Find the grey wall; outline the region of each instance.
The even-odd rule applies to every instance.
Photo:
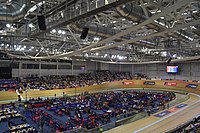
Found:
[[[166,63],[154,64],[131,65],[119,64],[109,64],[96,62],[86,61],[72,61],[72,64],[68,62],[64,63],[65,62],[52,62],[26,61],[22,60],[18,61],[13,61],[8,60],[8,61],[4,60],[0,61],[0,66],[10,66],[8,65],[14,62],[16,64],[14,66],[13,64],[12,75],[14,77],[19,77],[28,75],[32,74],[36,74],[40,76],[45,75],[76,75],[80,73],[93,72],[91,71],[100,70],[121,71],[125,72],[129,72],[133,75],[136,73],[140,73],[145,74],[149,77],[154,78],[154,77],[168,79],[173,79],[194,80],[200,80],[200,62],[177,63],[176,63],[179,67],[180,71],[179,73],[174,75],[166,73],[166,68],[167,64]],[[28,66],[24,68],[24,64],[34,64],[38,66],[35,68],[28,68]],[[53,67],[53,68],[48,69],[42,68],[40,67],[45,64],[54,66]],[[86,68],[83,70],[80,68],[82,67]],[[16,65],[17,62],[18,65]]]
[[[109,68],[110,64],[104,63],[100,63],[100,70],[111,70]]]
[[[124,72],[132,72],[132,65],[120,65],[121,71]]]
[[[109,64],[109,70],[114,71],[120,71],[120,65],[118,64]]]
[[[167,79],[174,79],[191,80],[200,80],[200,62],[190,62],[186,63],[177,63],[175,64],[179,66],[179,73],[177,74],[168,74],[166,71],[166,66],[170,64],[163,63],[155,64],[130,65],[114,64],[109,64],[109,70],[112,71],[124,71],[129,72],[133,75],[136,73],[140,73],[145,74],[149,77],[154,78],[154,77],[158,78]]]
[[[43,62],[37,61],[26,61],[22,60],[20,61],[16,61],[14,62],[19,64],[16,68],[16,65],[12,70],[12,77],[22,77],[34,74],[39,76],[48,75],[76,75],[80,73],[84,73],[86,72],[86,63],[82,61],[72,61],[72,65],[71,63],[59,62],[49,62],[41,61]],[[38,66],[34,68],[32,68],[28,67],[28,65],[34,65],[33,64]],[[42,65],[47,65],[49,68],[42,67],[44,66]],[[84,70],[80,69],[82,68],[85,68]],[[27,66],[25,65],[28,64]]]

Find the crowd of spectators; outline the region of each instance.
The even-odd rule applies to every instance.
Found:
[[[140,73],[135,73],[134,78],[135,79],[150,79],[147,75]]]
[[[3,91],[14,90],[20,87],[21,86],[19,82],[17,80],[13,79],[0,79],[0,91]]]
[[[95,74],[97,81],[98,84],[102,84],[100,83],[105,82],[111,81],[110,82],[115,80],[114,75],[115,74],[113,74],[109,71],[96,71]]]
[[[81,87],[88,86],[105,83],[105,82],[109,82],[126,79],[132,79],[132,78],[129,72],[116,72],[112,73],[109,71],[96,71],[93,73],[82,73],[76,76],[74,75],[70,75],[54,76],[56,75],[48,76],[44,76],[43,75],[42,80],[47,83],[48,87],[51,89],[61,89],[68,88]]]
[[[43,76],[43,80],[46,82],[50,89],[51,88],[60,88],[61,89],[68,88],[68,83],[65,81],[63,76],[51,75],[49,76]]]
[[[12,103],[8,104],[4,104],[0,105],[0,126],[1,128],[0,132],[3,133],[20,133],[18,132],[26,133],[37,133],[37,130],[29,124],[28,124],[26,119],[21,113],[20,115],[20,111],[16,109],[16,107],[15,103],[10,102]]]
[[[133,79],[137,79],[142,80],[140,79],[153,80],[173,80],[171,79],[162,79],[154,77],[155,78],[150,78],[146,75],[145,74],[137,73],[132,77],[130,73],[131,72],[113,72],[106,70],[102,70],[100,71],[96,71],[89,73],[81,73],[77,75],[56,75],[44,76],[40,77],[36,75],[32,75],[18,80],[12,79],[1,79],[0,82],[0,91],[4,91],[13,90],[19,89],[20,93],[22,90],[31,89],[43,90],[56,89],[61,89],[79,87],[89,86],[93,85],[100,84],[107,82],[117,81],[126,79],[129,80]],[[190,82],[194,82],[196,83],[200,81],[195,80],[181,80],[180,81]]]
[[[37,77],[26,77],[22,79],[21,80],[22,85],[27,89],[33,89],[46,90],[50,89],[46,84],[46,83],[43,79],[43,77],[39,77],[35,76]]]
[[[125,114],[129,114],[131,111],[135,114],[147,111],[151,113],[157,109],[175,98],[175,94],[172,92],[158,92],[132,91],[128,91],[112,91],[97,93],[91,93],[86,92],[78,95],[74,97],[66,97],[56,98],[50,99],[48,98],[44,100],[42,98],[36,99],[30,99],[28,109],[30,112],[32,120],[36,122],[40,122],[42,117],[44,120],[45,126],[48,126],[50,130],[52,128],[60,131],[69,130],[76,128],[83,128],[90,129],[98,127],[105,124],[119,120],[121,115],[125,117]],[[39,108],[35,108],[37,103],[38,107]]]
[[[198,115],[198,116],[189,121],[185,123],[180,126],[179,126],[176,128],[172,130],[167,132],[168,133],[199,133],[200,131],[200,115]]]
[[[131,77],[129,72],[114,72],[113,77],[114,75],[114,79],[119,80],[128,79],[126,80],[130,80],[133,78]]]

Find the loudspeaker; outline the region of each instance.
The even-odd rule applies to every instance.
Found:
[[[167,62],[168,63],[170,63],[172,59],[173,58],[169,58]]]
[[[90,28],[84,27],[81,34],[80,38],[83,39],[85,39],[87,36],[89,29]]]
[[[41,16],[37,16],[39,29],[42,30],[46,30],[46,24],[44,15],[39,15]]]

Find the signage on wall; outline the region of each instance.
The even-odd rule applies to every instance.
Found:
[[[169,86],[177,86],[177,83],[175,82],[165,82],[164,85]]]
[[[199,86],[196,84],[189,84],[185,86],[188,88],[197,88]]]
[[[85,66],[81,66],[83,67],[80,67],[80,70],[84,71],[85,70]]]
[[[145,80],[144,85],[155,85],[155,82],[153,81],[146,81]]]
[[[133,85],[135,83],[131,81],[123,81],[125,82],[121,82],[125,85]]]

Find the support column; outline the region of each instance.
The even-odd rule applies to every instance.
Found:
[[[87,59],[85,62],[85,66],[84,73],[87,73],[88,72],[87,69],[88,71],[87,66]]]
[[[191,77],[192,73],[191,69],[192,67],[192,63],[189,63],[190,66],[189,71],[189,79],[192,80],[192,75]]]
[[[57,59],[56,66],[56,75],[58,75],[58,61]]]
[[[21,60],[19,63],[18,72],[18,77],[22,76],[21,75],[22,64]]]
[[[96,62],[96,70],[98,70],[98,62]]]
[[[39,62],[39,77],[41,77],[41,59]]]
[[[74,72],[73,64],[74,66],[73,62],[74,63],[72,59],[72,64],[71,70],[71,74],[74,75],[74,73],[73,70]]]
[[[159,74],[158,65],[157,63],[156,65],[156,78],[160,78]]]
[[[134,70],[134,65],[132,63],[132,69],[131,70],[132,76],[133,78]]]

